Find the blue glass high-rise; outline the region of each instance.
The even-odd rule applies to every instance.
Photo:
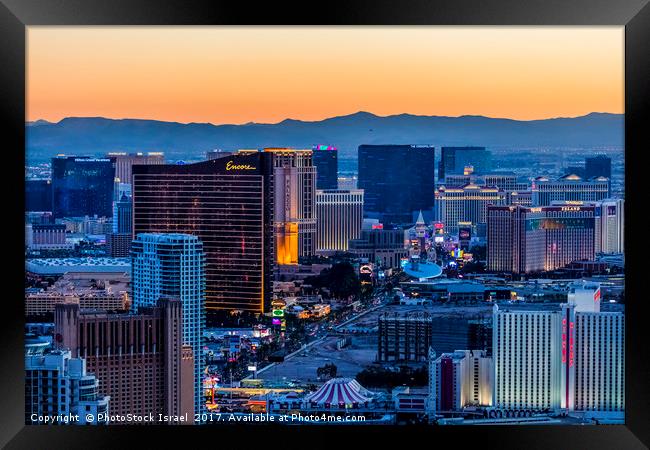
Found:
[[[51,181],[46,179],[30,179],[25,181],[25,211],[36,211],[41,212],[52,211],[52,190]]]
[[[456,175],[465,173],[466,169],[471,167],[472,173],[479,174],[487,174],[491,169],[491,153],[484,147],[442,147],[438,171],[438,181],[443,184],[446,175]]]
[[[421,210],[427,222],[433,218],[435,174],[434,147],[429,145],[359,145],[358,150],[358,162],[359,166],[358,187],[364,190],[364,213],[366,217],[377,218],[388,223],[413,223]]]
[[[313,147],[313,164],[317,169],[317,176],[316,185],[317,189],[326,190],[338,189],[338,151],[335,147],[323,145],[317,145]]]
[[[597,155],[597,156],[585,158],[585,178],[589,179],[597,177],[602,177],[611,178],[611,165],[612,161],[611,158],[605,155]]]
[[[191,346],[194,356],[194,402],[196,415],[204,412],[204,402],[202,392],[202,375],[204,368],[204,360],[201,343],[202,334],[205,327],[205,260],[202,242],[196,236],[185,234],[169,234],[143,233],[136,236],[132,244],[132,274],[133,308],[137,312],[140,307],[155,306],[160,297],[178,297],[182,303],[183,343]]]
[[[115,168],[110,159],[105,158],[73,157],[57,157],[52,159],[52,210],[54,218],[92,216],[96,215],[100,217],[112,217],[112,210]]]

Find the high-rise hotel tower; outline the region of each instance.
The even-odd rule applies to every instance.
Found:
[[[110,152],[105,156],[113,162],[115,169],[115,182],[117,183],[132,184],[132,168],[136,165],[157,165],[164,164],[164,154],[161,152],[150,152],[146,153],[140,152],[136,153],[116,152]]]
[[[205,262],[202,242],[195,236],[184,234],[165,234],[143,233],[136,236],[132,245],[132,274],[133,308],[139,314],[144,308],[156,306],[162,297],[180,298],[182,322],[182,344],[191,346],[194,357],[194,412],[198,414],[203,413],[202,376],[204,368],[203,349],[201,345],[202,334],[205,327],[205,313],[204,302],[205,280],[204,268]]]
[[[444,183],[446,176],[450,175],[476,173],[482,174],[488,172],[491,167],[491,153],[484,147],[470,146],[472,147],[441,147],[441,157],[438,169],[438,181]]]
[[[363,214],[364,194],[363,190],[317,190],[316,195],[317,225],[316,252],[324,254],[348,250],[349,240],[359,238],[363,221]]]
[[[554,410],[558,409],[583,411],[588,415],[622,415],[625,407],[624,396],[624,312],[600,312],[600,285],[582,282],[572,286],[568,296],[568,302],[555,309],[507,306],[503,309],[494,305],[493,326],[494,389],[493,395],[495,407],[508,410]]]
[[[56,304],[54,316],[56,340],[54,344],[57,348],[69,350],[73,358],[85,358],[87,370],[98,378],[100,391],[110,396],[110,410],[112,414],[123,415],[131,414],[144,416],[150,413],[168,416],[179,416],[187,414],[189,424],[194,422],[194,359],[191,347],[182,343],[182,306],[178,298],[160,298],[156,307],[139,307],[139,314],[121,314],[98,310],[83,310],[78,303]]]
[[[458,223],[470,223],[474,228],[478,225],[486,223],[487,207],[492,204],[499,205],[505,203],[506,195],[504,191],[496,187],[488,186],[482,186],[472,183],[461,186],[441,186],[435,191],[436,211],[436,219],[443,223],[447,232],[454,234],[458,233],[460,227]]]
[[[111,160],[107,158],[75,157],[58,156],[52,159],[52,210],[54,218],[91,216],[112,217],[112,209],[115,169]]]
[[[364,190],[364,214],[368,217],[377,219],[385,223],[413,223],[419,211],[423,212],[425,220],[429,221],[433,216],[435,181],[434,147],[429,145],[359,145],[358,150],[358,160],[359,170],[358,187]]]
[[[597,201],[605,199],[609,196],[610,186],[610,179],[602,176],[589,179],[585,179],[575,174],[568,174],[556,180],[551,180],[547,177],[542,176],[537,178],[533,181],[531,186],[532,194],[532,202],[534,206],[546,206],[550,205],[555,201]]]
[[[313,151],[284,148],[265,148],[263,153],[265,157],[270,159],[273,169],[274,211],[273,215],[276,257],[276,265],[293,265],[298,264],[298,258],[304,256],[310,256],[315,253],[316,239],[316,215],[315,206],[316,184],[316,169],[313,163]]]
[[[316,181],[317,189],[326,190],[338,189],[338,151],[336,147],[325,145],[317,145],[313,147],[313,162],[317,169],[317,179]]]
[[[555,270],[561,268],[574,261],[581,260],[592,260],[595,255],[595,206],[582,205],[550,206],[543,207],[497,206],[489,205],[487,209],[487,229],[488,245],[487,250],[488,270],[499,272],[524,273]]]
[[[242,310],[261,313],[269,309],[271,294],[271,276],[274,262],[273,243],[273,172],[270,159],[265,153],[254,150],[192,164],[176,165],[133,165],[133,233],[183,233],[195,235],[202,241],[205,255],[205,304],[207,309]]]

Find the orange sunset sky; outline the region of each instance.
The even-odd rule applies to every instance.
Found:
[[[480,115],[528,120],[555,117],[572,117],[594,112],[624,112],[624,27],[57,27],[30,26],[27,30],[27,120],[57,121],[67,116],[100,116],[112,118],[136,118],[183,122],[240,123],[252,122],[275,123],[287,118],[316,120],[363,110],[383,116],[402,113],[426,115]]]

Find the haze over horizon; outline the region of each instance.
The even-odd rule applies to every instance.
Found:
[[[27,122],[42,119],[55,123],[66,117],[130,118],[185,123],[238,124],[256,123],[277,124],[287,119],[311,122],[367,110],[381,117],[403,114],[455,117],[468,115],[519,120],[538,120],[562,117],[579,117],[599,110],[619,115],[624,112],[623,27],[210,27],[65,27],[31,26],[27,28]]]
[[[502,147],[622,148],[624,144],[624,116],[614,114],[593,114],[583,117],[532,121],[519,121],[472,116],[458,117],[430,117],[403,115],[380,117],[366,113],[350,115],[313,122],[286,120],[276,124],[219,125],[200,123],[183,124],[177,122],[145,121],[134,119],[115,120],[103,118],[70,118],[56,124],[43,123],[26,126],[26,155],[31,161],[48,159],[60,153],[100,155],[112,151],[163,151],[171,159],[199,158],[211,149],[235,150],[243,148],[282,147],[309,148],[319,143],[336,146],[342,158],[356,158],[356,150],[360,144],[428,144],[437,146],[474,145],[485,146],[489,148]]]
[[[321,122],[326,120],[365,114],[381,118],[400,116],[427,117],[455,118],[472,117],[482,117],[490,119],[509,120],[520,122],[528,122],[557,119],[567,119],[583,117],[600,114],[623,115],[623,113],[616,113],[605,111],[593,111],[576,116],[563,116],[551,117],[540,119],[531,119],[525,120],[506,117],[493,117],[481,115],[470,114],[450,115],[414,114],[406,112],[396,114],[382,115],[367,111],[356,111],[351,113],[314,120],[305,120],[293,117],[287,117],[281,120],[273,122],[249,122],[240,124],[228,123],[200,122],[191,122],[179,120],[172,121],[142,118],[138,117],[117,117],[95,116],[67,116],[55,121],[38,118],[25,122],[31,124],[40,122],[45,123],[56,124],[67,119],[91,119],[95,118],[100,119],[117,120],[152,121],[159,122],[176,123],[185,125],[194,124],[205,124],[218,126],[229,125],[248,125],[252,124],[261,125],[276,125],[288,121],[293,121],[309,123]]]

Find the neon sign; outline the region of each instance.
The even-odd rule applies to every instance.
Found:
[[[232,160],[227,162],[226,166],[226,170],[228,171],[233,170],[256,170],[256,167],[253,166],[249,164],[235,164]]]

